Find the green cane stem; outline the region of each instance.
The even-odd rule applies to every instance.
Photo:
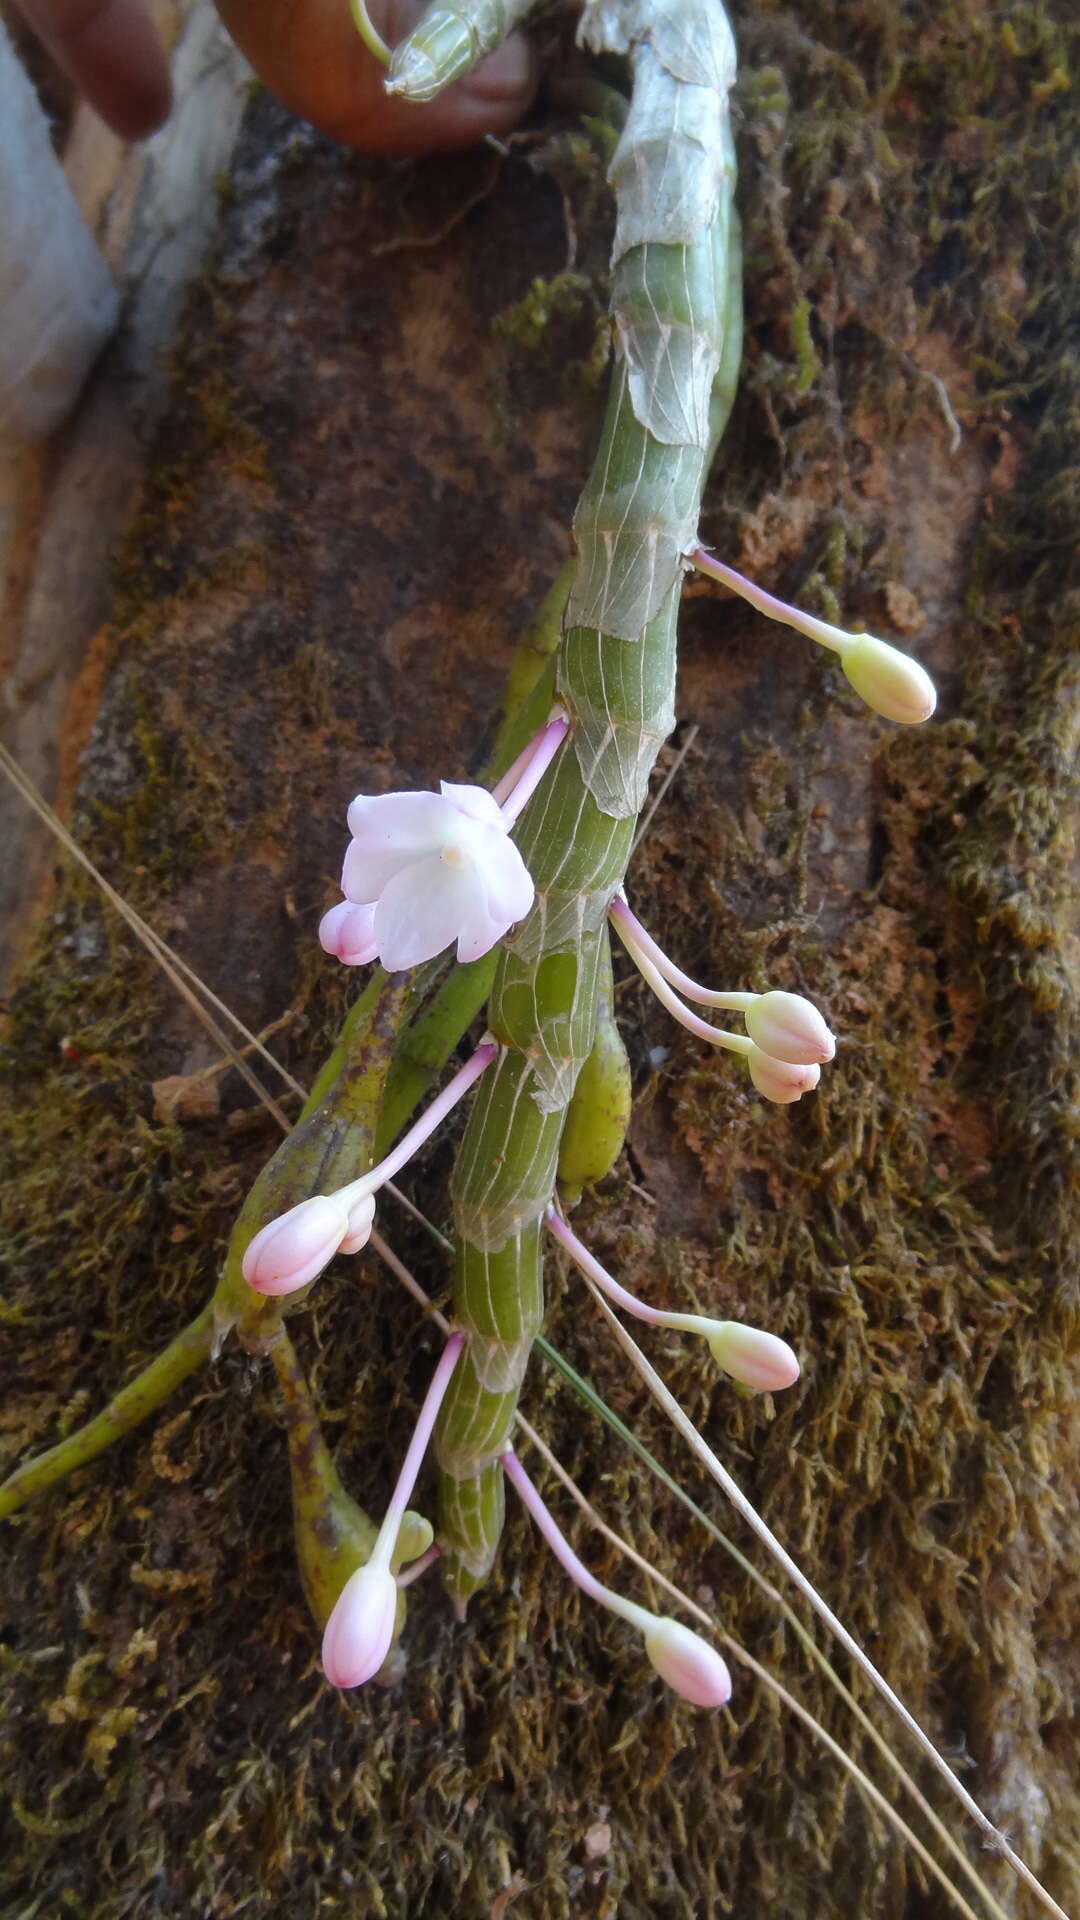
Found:
[[[198,1316],[173,1339],[96,1417],[43,1453],[18,1468],[0,1487],[0,1519],[8,1516],[92,1460],[150,1416],[211,1354],[215,1336],[214,1302],[209,1302]]]
[[[473,1334],[453,1378],[437,1428],[444,1576],[459,1612],[490,1570],[502,1524],[503,1484],[496,1462],[509,1440],[519,1389],[544,1310],[538,1222],[550,1202],[567,1106],[593,1043],[605,916],[623,877],[656,752],[674,724],[675,626],[686,556],[694,546],[704,476],[730,403],[740,324],[733,151],[726,107],[735,56],[719,0],[685,1],[628,46],[595,7],[586,15],[585,34],[599,51],[630,51],[635,91],[610,172],[618,209],[612,306],[616,325],[616,365],[600,450],[575,518],[577,563],[557,659],[556,692],[571,716],[572,732],[523,819],[518,840],[537,889],[534,910],[507,942],[496,969],[487,1021],[506,1051],[479,1088],[462,1143],[453,1186],[458,1241],[454,1317]],[[675,177],[680,190],[666,198],[659,186]],[[699,84],[683,85],[689,58]],[[683,114],[695,116],[692,137],[683,132]],[[669,123],[657,133],[658,101]]]

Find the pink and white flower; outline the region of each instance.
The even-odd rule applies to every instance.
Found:
[[[819,1011],[803,996],[775,989],[762,994],[744,990],[714,990],[703,987],[680,969],[659,946],[630,909],[621,891],[609,908],[609,920],[646,982],[676,1020],[699,1038],[742,1056],[756,1090],[773,1103],[790,1104],[819,1084],[821,1062],[829,1062],[835,1055],[835,1040]],[[748,1030],[745,1036],[713,1026],[695,1013],[685,1002],[742,1013]]]
[[[422,1464],[439,1409],[466,1339],[460,1331],[450,1334],[433,1375],[393,1492],[368,1561],[350,1576],[336,1602],[325,1629],[322,1650],[323,1670],[331,1684],[341,1687],[359,1687],[374,1677],[383,1665],[392,1645],[399,1587],[408,1577],[395,1579],[391,1565],[408,1504]]]
[[[341,886],[348,902],[370,913],[371,939],[382,963],[390,972],[407,969],[432,958],[456,940],[458,961],[473,961],[489,951],[513,924],[529,913],[534,897],[533,883],[518,849],[509,837],[509,824],[492,795],[484,788],[441,782],[440,793],[420,792],[355,797],[347,813],[352,840],[345,857]]]
[[[545,1225],[585,1276],[614,1304],[645,1323],[704,1337],[717,1364],[736,1382],[754,1392],[777,1391],[795,1384],[800,1374],[799,1360],[790,1346],[775,1334],[737,1322],[716,1320],[703,1315],[654,1307],[629,1291],[609,1273],[572,1230],[560,1213],[551,1205],[544,1214]]]
[[[331,1194],[315,1194],[265,1224],[250,1240],[242,1260],[242,1275],[255,1290],[271,1296],[284,1296],[306,1285],[320,1273],[337,1252],[352,1253],[360,1250],[370,1239],[376,1212],[374,1194],[396,1175],[497,1056],[499,1046],[488,1037],[472,1054],[393,1149],[373,1168]]]
[[[352,839],[345,858],[341,885],[346,899],[328,911],[319,926],[322,947],[348,965],[365,964],[376,958],[391,972],[418,966],[456,941],[458,961],[474,961],[489,951],[532,907],[534,886],[519,850],[509,837],[516,820],[548,770],[570,728],[567,713],[557,706],[492,792],[479,786],[441,782],[439,792],[395,792],[379,796],[357,795],[347,813]]]
[[[897,724],[918,725],[933,716],[938,698],[934,684],[920,662],[872,634],[849,632],[778,599],[702,549],[697,549],[691,557],[694,567],[724,584],[767,617],[796,630],[838,655],[843,673],[852,687],[872,710]]]

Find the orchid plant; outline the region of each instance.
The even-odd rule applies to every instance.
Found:
[[[422,1543],[416,1563],[437,1551],[444,1582],[460,1613],[488,1575],[497,1549],[509,1478],[574,1579],[584,1575],[510,1448],[518,1395],[543,1315],[543,1245],[551,1239],[607,1298],[641,1321],[704,1339],[717,1366],[745,1392],[780,1392],[799,1378],[798,1356],[770,1331],[651,1306],[610,1276],[570,1227],[566,1213],[579,1191],[615,1161],[626,1123],[603,1124],[627,1067],[610,1012],[610,931],[671,1015],[704,1043],[740,1055],[760,1096],[786,1105],[813,1091],[836,1046],[822,1014],[799,994],[704,988],[666,954],[630,909],[623,882],[652,767],[674,718],[676,620],[684,575],[696,567],[839,654],[849,681],[878,712],[907,723],[933,711],[934,690],[920,666],[873,636],[848,634],[776,601],[698,546],[700,491],[732,403],[741,342],[739,241],[729,104],[736,50],[720,0],[586,0],[579,38],[596,53],[627,58],[633,88],[608,174],[616,197],[612,306],[615,369],[600,449],[575,517],[576,562],[557,591],[560,636],[546,711],[492,788],[442,779],[438,791],[357,794],[349,805],[340,901],[326,912],[317,933],[325,952],[350,968],[380,963],[292,1133],[247,1198],[213,1302],[158,1365],[152,1392],[137,1384],[85,1430],[74,1454],[84,1460],[135,1421],[233,1328],[251,1346],[282,1352],[282,1313],[298,1304],[335,1255],[359,1252],[375,1235],[375,1198],[470,1090],[474,1096],[452,1183],[457,1239],[453,1326],[388,1513],[366,1556],[340,1580],[326,1627],[324,1668],[336,1685],[359,1686],[385,1665],[400,1619],[393,1559],[406,1537]],[[411,1007],[409,975],[449,950],[487,992],[487,1035],[394,1146],[388,1144],[409,1108],[398,1097],[393,1043]],[[527,7],[505,0],[434,4],[390,57],[356,0],[356,21],[402,98],[426,101],[504,38]],[[692,1636],[591,1583],[589,1591],[641,1629],[652,1664],[686,1697],[717,1705],[730,1685]],[[432,1434],[440,1473],[438,1545],[401,1531],[406,1504]],[[15,1473],[0,1496],[9,1511],[73,1462],[70,1443]],[[439,1057],[445,1060],[482,1002],[459,990],[464,973],[440,989],[454,1027]],[[741,1015],[742,1033],[711,1024],[696,1007]]]
[[[12,1510],[136,1423],[231,1331],[275,1359],[293,1445],[317,1465],[296,1485],[297,1539],[330,1683],[351,1689],[387,1673],[402,1618],[401,1590],[434,1562],[460,1615],[493,1567],[509,1481],[570,1579],[640,1634],[648,1661],[673,1691],[700,1708],[726,1705],[733,1693],[727,1664],[700,1634],[603,1586],[575,1555],[514,1450],[518,1396],[544,1315],[543,1252],[550,1241],[613,1306],[649,1325],[704,1339],[716,1366],[743,1392],[780,1393],[799,1380],[799,1356],[770,1330],[656,1307],[630,1293],[593,1255],[566,1218],[581,1187],[614,1164],[625,1128],[625,1059],[611,1020],[611,932],[666,1010],[704,1044],[740,1055],[759,1096],[783,1106],[812,1093],[836,1049],[824,1015],[800,994],[699,985],[663,949],[629,908],[625,877],[656,754],[673,726],[677,617],[684,576],[696,568],[838,656],[846,679],[874,712],[906,726],[934,712],[935,689],[919,663],[869,633],[850,633],[784,604],[705,552],[697,534],[702,488],[732,403],[741,343],[739,235],[730,106],[736,52],[721,0],[585,0],[579,38],[595,53],[627,60],[633,88],[608,175],[617,201],[612,293],[614,369],[601,445],[574,519],[575,563],[562,587],[553,681],[543,678],[524,705],[535,731],[492,788],[442,779],[438,791],[357,794],[349,805],[340,899],[317,931],[324,952],[349,968],[377,965],[299,1119],[244,1204],[212,1302],[162,1359],[87,1428],[17,1472],[0,1492],[0,1512]],[[335,1257],[378,1243],[374,1199],[462,1099],[472,1099],[454,1174],[455,1281],[449,1329],[390,1503],[377,1531],[352,1505],[312,1432],[313,1417],[282,1321]],[[527,8],[520,0],[436,0],[391,58],[388,84],[405,99],[427,100],[495,46]],[[486,1000],[485,1036],[395,1146],[391,1142]],[[406,1511],[432,1440],[439,1470],[439,1521],[434,1531]],[[429,1001],[411,976],[453,949],[458,964]],[[439,1037],[416,1080],[417,1039],[437,1005]],[[744,1032],[713,1025],[695,1007],[738,1015]],[[357,21],[373,49],[385,53],[356,0]]]

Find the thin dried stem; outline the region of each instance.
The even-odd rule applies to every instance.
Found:
[[[722,1626],[603,1520],[534,1427],[519,1413],[517,1423],[593,1526],[627,1558],[709,1631],[789,1709],[801,1720],[851,1776],[857,1787],[910,1847],[960,1911],[971,1920],[978,1920],[973,1909],[905,1820],[852,1758],[812,1714]],[[990,1913],[1009,1919],[975,1876],[974,1884],[986,1901]]]
[[[635,1341],[608,1306],[598,1288],[586,1278],[586,1282],[624,1351],[662,1409],[734,1506],[912,1736],[927,1759],[982,1832],[991,1847],[1008,1861],[1013,1870],[1055,1920],[1070,1919],[962,1784],[925,1731],[775,1536],[689,1419]]]

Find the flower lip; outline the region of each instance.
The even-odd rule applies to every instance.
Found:
[[[349,1209],[347,1230],[337,1250],[344,1254],[358,1253],[368,1243],[374,1223],[376,1208],[374,1197],[365,1193]]]
[[[468,818],[492,827],[504,836],[508,831],[508,825],[500,807],[489,790],[475,785],[440,781],[440,797],[451,803],[457,812]]]
[[[747,1063],[751,1079],[758,1092],[765,1098],[777,1104],[791,1104],[816,1087],[820,1080],[820,1068],[815,1064],[801,1064],[781,1061],[765,1053],[755,1045],[747,1056]]]
[[[377,957],[378,947],[374,932],[374,909],[369,905],[360,905],[344,899],[326,912],[320,922],[318,932],[319,941],[324,950],[348,966],[368,964]]]

